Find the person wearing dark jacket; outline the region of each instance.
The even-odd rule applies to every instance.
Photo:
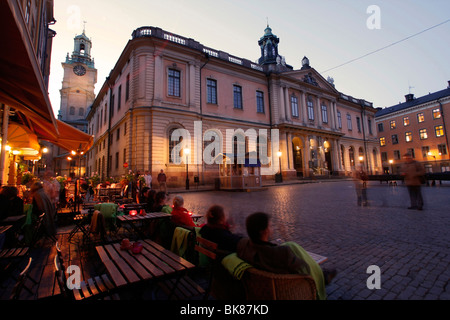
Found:
[[[202,227],[200,231],[200,235],[204,238],[218,244],[218,249],[223,251],[236,252],[237,244],[241,240],[242,236],[231,232],[229,223],[227,223],[223,207],[218,205],[214,205],[209,208],[206,215],[207,223]]]

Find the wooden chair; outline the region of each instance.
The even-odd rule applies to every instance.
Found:
[[[209,295],[211,291],[211,287],[213,278],[217,255],[218,249],[218,244],[201,237],[197,237],[196,240],[198,244],[195,245],[195,249],[198,253],[206,256],[210,259],[209,264],[209,279],[207,288],[204,296],[204,300],[207,300]],[[199,261],[201,259],[199,256]]]
[[[313,278],[310,276],[294,274],[276,274],[254,268],[250,268],[245,271],[242,281],[244,285],[246,297],[247,300],[316,300],[316,287]]]
[[[84,281],[81,281],[79,289],[75,288],[71,289],[67,288],[67,279],[65,274],[66,270],[63,263],[62,253],[59,247],[58,243],[56,243],[56,251],[57,253],[54,258],[55,274],[58,285],[62,295],[66,299],[78,301],[92,299],[119,300],[120,298],[118,294],[113,292],[117,289],[107,274],[99,275]]]
[[[43,225],[43,220],[46,213],[42,213],[39,217],[34,227],[30,242],[27,247],[26,245],[10,248],[5,248],[2,250],[0,250],[0,261],[2,265],[0,276],[0,281],[2,281],[9,276],[12,276],[12,273],[20,263],[22,260],[27,258],[39,239],[41,230]]]
[[[37,282],[29,276],[30,267],[32,262],[32,258],[30,256],[28,263],[23,270],[19,275],[18,279],[12,291],[10,298],[12,300],[18,300],[22,291],[24,288],[32,294],[34,294],[33,293],[30,288],[28,288],[25,284],[26,280],[29,279],[35,284],[37,284]]]

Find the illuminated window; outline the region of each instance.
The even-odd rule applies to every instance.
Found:
[[[437,126],[435,126],[435,133],[436,137],[440,137],[444,136],[443,126],[441,125]]]
[[[428,138],[427,134],[427,130],[425,129],[420,129],[419,134],[421,140],[424,140]]]
[[[441,113],[439,108],[435,109],[432,110],[433,115],[433,119],[437,119],[441,118]]]
[[[424,113],[418,113],[417,116],[418,122],[420,123],[425,121],[424,117]]]
[[[409,117],[407,116],[403,118],[403,125],[405,126],[409,126],[410,124]]]
[[[412,132],[406,132],[405,134],[405,138],[406,142],[411,142],[412,140]]]
[[[395,129],[396,127],[396,121],[395,120],[391,120],[390,123],[390,127],[391,129]]]
[[[380,146],[385,146],[386,144],[385,139],[386,138],[382,137],[380,139]]]
[[[442,155],[447,155],[447,148],[445,144],[439,144],[438,146],[438,150],[441,156]]]

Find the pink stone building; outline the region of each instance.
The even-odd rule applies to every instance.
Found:
[[[264,154],[261,170],[272,168],[272,174],[263,174],[262,179],[274,179],[281,163],[282,179],[295,179],[299,177],[347,175],[358,165],[362,165],[371,173],[381,172],[380,149],[376,134],[374,117],[376,110],[371,103],[339,92],[332,82],[325,79],[303,57],[301,70],[294,70],[278,52],[279,39],[268,25],[262,37],[257,42],[261,49],[261,57],[255,62],[207,47],[191,38],[186,38],[155,27],[144,27],[136,29],[97,96],[87,116],[89,133],[95,136],[94,146],[87,154],[89,176],[96,172],[105,177],[119,177],[130,170],[143,172],[150,169],[155,180],[158,172],[162,169],[167,173],[169,186],[183,186],[188,172],[189,180],[211,185],[219,175],[219,165],[205,158],[219,159],[222,153],[232,156],[254,152]],[[186,137],[172,141],[177,128],[190,134],[190,144]],[[204,151],[213,143],[220,147],[205,155]],[[183,162],[174,161],[179,154]],[[189,155],[183,152],[186,147],[190,149]],[[232,148],[227,150],[227,140]],[[278,140],[272,135],[278,132]],[[185,159],[190,163],[187,169]]]

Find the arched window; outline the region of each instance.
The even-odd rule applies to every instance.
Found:
[[[181,158],[183,155],[182,149],[180,149],[179,156],[179,158],[173,157],[172,152],[175,147],[180,143],[183,141],[183,137],[181,136],[178,141],[172,141],[172,136],[175,130],[180,129],[182,128],[174,127],[176,128],[171,128],[168,132],[168,155],[169,163],[172,164],[177,164],[179,163]]]
[[[355,167],[355,158],[354,149],[355,148],[351,147],[349,149],[349,157],[350,165],[351,167]]]
[[[69,109],[69,115],[75,115],[75,107],[71,106]]]
[[[84,116],[84,108],[79,108],[79,112],[78,115],[80,116]]]

